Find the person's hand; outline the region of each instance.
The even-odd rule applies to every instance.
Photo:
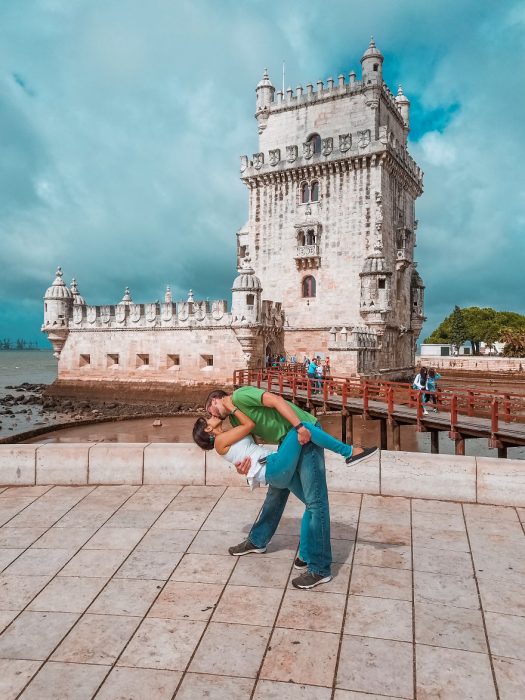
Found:
[[[237,472],[242,475],[246,475],[248,472],[251,466],[251,459],[250,457],[246,457],[240,462],[236,462],[235,465]]]
[[[300,445],[304,445],[308,443],[311,439],[311,434],[309,430],[304,426],[301,426],[297,432],[298,440],[298,441]]]
[[[231,396],[224,396],[222,400],[224,408],[231,413],[234,409],[235,407],[232,400]]]

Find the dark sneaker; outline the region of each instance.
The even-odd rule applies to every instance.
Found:
[[[266,552],[266,547],[262,548],[256,547],[248,538],[240,544],[229,548],[229,554],[233,556],[241,556],[252,553],[262,553]]]
[[[295,588],[304,589],[310,589],[318,585],[329,582],[332,578],[332,575],[324,576],[319,574],[313,573],[307,571],[297,578],[292,580],[292,584]]]
[[[345,459],[347,465],[354,465],[361,461],[366,459],[373,455],[378,451],[378,447],[373,447],[369,448],[364,448],[363,452],[355,456],[351,456]]]
[[[307,569],[307,562],[302,560],[300,557],[297,557],[294,562],[294,569],[302,571]]]

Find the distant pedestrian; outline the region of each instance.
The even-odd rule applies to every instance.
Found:
[[[427,387],[428,370],[424,367],[421,367],[419,372],[414,379],[412,387],[415,390],[422,392],[423,412],[424,415],[428,415],[428,412],[426,408],[426,397],[425,390]]]
[[[425,394],[425,403],[432,402],[433,406],[433,412],[438,412],[437,405],[437,382],[441,377],[441,375],[431,368],[428,372],[426,383],[426,388],[429,393]]]
[[[313,358],[309,363],[307,370],[307,377],[311,384],[313,391],[315,391],[317,385],[316,378],[316,374],[317,366],[315,358]]]
[[[317,381],[316,386],[317,391],[321,392],[324,377],[324,373],[323,366],[319,357],[316,360],[316,365],[315,376]]]
[[[328,356],[325,358],[324,369],[324,375],[325,379],[331,376],[331,370],[330,359]]]

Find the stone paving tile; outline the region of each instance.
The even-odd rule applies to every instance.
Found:
[[[305,632],[301,630],[275,628],[261,671],[260,678],[264,679],[331,687],[333,682],[339,644],[340,635],[321,632]]]
[[[108,578],[82,577],[66,577],[58,576],[51,580],[38,596],[30,603],[27,609],[37,611],[83,613],[107,582]]]
[[[516,509],[343,493],[330,494],[332,516],[333,580],[308,592],[291,587],[303,504],[290,498],[280,530],[264,555],[231,558],[227,548],[245,539],[265,495],[238,487],[92,487],[18,488],[0,492],[0,509],[12,519],[0,529],[0,562],[8,567],[0,577],[0,698],[15,698],[27,684],[22,698],[91,698],[101,685],[96,697],[108,700],[176,697],[260,700],[329,700],[365,700],[413,698],[412,598],[414,594],[418,700],[485,700],[495,695],[474,573],[477,577],[501,700],[521,698],[525,671],[525,536]],[[412,592],[411,541],[413,545],[415,588]]]
[[[525,666],[525,662],[522,660],[494,656],[493,659],[497,683],[501,700],[523,700],[524,692]]]
[[[443,700],[496,700],[496,694],[488,655],[464,651],[454,650],[430,646],[416,645],[416,670],[417,696],[418,700],[436,699]]]
[[[416,641],[418,643],[476,652],[487,653],[487,647],[481,611],[439,604],[415,602],[415,619]]]
[[[97,688],[108,671],[110,667],[81,664],[49,662],[45,664],[29,685],[22,695],[23,700],[90,700]]]
[[[330,700],[331,696],[331,689],[322,687],[300,684],[294,684],[275,681],[260,680],[257,684],[253,700]]]
[[[129,556],[115,574],[115,578],[144,579],[167,580],[181,559],[183,555],[182,553],[168,553],[155,551],[141,550],[136,550]]]
[[[225,584],[237,562],[236,558],[228,555],[185,554],[182,558],[172,574],[171,579],[177,581],[208,583]]]
[[[341,648],[341,653],[336,682],[337,688],[398,697],[403,698],[413,698],[413,649],[410,643],[365,637],[344,635]]]
[[[78,618],[77,614],[57,612],[23,612],[13,622],[0,637],[0,658],[43,660],[47,657],[76,622]]]
[[[349,595],[344,628],[344,633],[357,636],[380,638],[401,641],[412,642],[412,602],[410,601],[363,596]]]
[[[182,676],[182,672],[150,669],[115,667],[104,682],[96,696],[97,700],[143,700],[147,698],[154,700],[171,700],[179,682]]]
[[[402,569],[384,568],[355,565],[354,564],[350,589],[350,594],[405,600],[412,600],[412,576],[410,571]]]
[[[5,659],[0,659],[0,697],[4,700],[14,700],[36,672],[40,666],[40,661]]]
[[[204,635],[189,668],[192,672],[213,674],[240,677],[255,678],[261,663],[271,631],[270,627],[211,622]]]
[[[158,619],[149,617],[145,619],[129,643],[118,662],[118,666],[149,668],[183,671],[187,665],[207,623],[201,621]],[[217,640],[215,651],[224,653],[221,640]]]
[[[162,591],[147,616],[154,618],[173,619],[183,619],[207,621],[212,614],[223,589],[221,584],[169,581]]]
[[[195,673],[187,673],[176,695],[177,700],[249,700],[250,698],[254,683],[254,679],[240,678],[236,678],[224,676],[199,674]]]
[[[144,616],[154,600],[159,594],[164,583],[160,581],[152,580],[126,579],[112,579],[88,609],[88,613],[107,615],[113,615]]]
[[[85,614],[52,655],[51,660],[73,663],[110,665],[115,662],[122,649],[133,634],[141,618],[112,615],[101,615]]]

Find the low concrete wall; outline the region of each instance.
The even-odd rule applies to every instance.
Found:
[[[424,355],[416,357],[416,364],[437,369],[456,371],[470,371],[507,374],[522,373],[525,377],[525,358],[513,358],[482,356],[463,355],[459,356],[429,356]]]
[[[192,443],[69,443],[65,444],[0,445],[0,486],[115,484],[163,484],[245,486],[246,480],[213,451],[205,452]],[[386,451],[382,451],[375,457],[353,467],[347,467],[342,457],[326,452],[326,470],[329,489],[336,492],[351,492],[525,507],[525,460],[516,460]]]

